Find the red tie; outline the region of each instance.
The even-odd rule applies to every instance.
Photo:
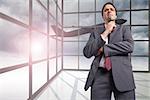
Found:
[[[106,57],[104,63],[104,67],[109,71],[111,68],[112,67],[110,57]]]

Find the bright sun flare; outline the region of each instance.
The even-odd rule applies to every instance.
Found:
[[[38,55],[42,53],[42,44],[41,44],[37,42],[35,43],[33,43],[32,46],[31,50],[33,55]]]

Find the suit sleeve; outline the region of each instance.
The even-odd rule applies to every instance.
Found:
[[[134,52],[133,51],[134,43],[130,30],[130,28],[126,26],[124,26],[122,31],[123,33],[122,32],[123,36],[123,41],[110,44],[106,44],[104,47],[104,53],[105,57],[111,56],[122,55],[130,53]]]
[[[98,52],[99,48],[103,47],[105,43],[105,41],[101,38],[100,34],[93,32],[92,32],[87,43],[86,44],[86,45],[83,50],[83,53],[85,57],[89,58],[93,56],[98,56],[99,53]]]

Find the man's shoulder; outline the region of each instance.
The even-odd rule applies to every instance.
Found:
[[[129,29],[130,29],[130,26],[129,25],[125,25],[121,24],[123,25],[116,25],[121,28],[120,29],[124,30]]]

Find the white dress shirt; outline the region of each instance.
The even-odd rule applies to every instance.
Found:
[[[103,55],[100,61],[99,66],[100,67],[104,67],[104,63],[105,59],[104,60],[104,55]],[[108,37],[104,38],[101,34],[101,38],[105,41],[105,44],[108,44]]]

